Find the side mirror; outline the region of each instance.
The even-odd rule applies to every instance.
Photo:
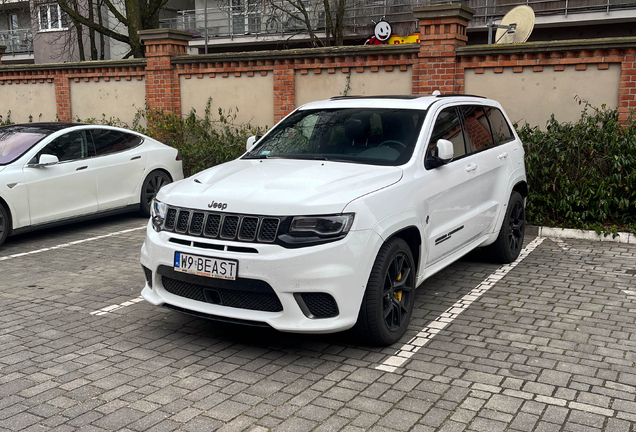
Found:
[[[454,149],[453,144],[450,140],[440,139],[437,142],[437,157],[441,160],[445,162],[449,162],[453,158],[454,154]]]
[[[57,156],[48,154],[43,154],[41,155],[40,155],[38,163],[34,164],[28,165],[28,167],[37,168],[41,168],[47,166],[55,165],[55,164],[59,163],[59,160]]]
[[[251,136],[247,139],[246,146],[246,150],[249,151],[256,143],[261,137],[262,136]]]

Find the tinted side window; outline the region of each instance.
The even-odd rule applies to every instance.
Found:
[[[490,107],[483,107],[490,123],[491,128],[495,145],[499,145],[514,139],[514,137],[511,131],[510,127],[503,114],[498,108]]]
[[[468,154],[470,154],[493,146],[491,133],[487,118],[483,109],[479,106],[459,106],[463,116],[464,130],[466,141],[466,149]]]
[[[60,162],[81,159],[89,156],[86,131],[75,131],[64,135],[56,139],[44,147],[37,155],[37,159],[38,161],[41,154],[48,154],[57,156]]]
[[[93,129],[91,132],[95,148],[95,154],[99,156],[119,152],[138,146],[142,142],[142,138],[134,135],[118,131],[99,129]]]
[[[441,165],[434,158],[437,154],[437,140],[444,139],[452,142],[454,150],[454,159],[466,155],[464,138],[458,113],[456,108],[451,108],[447,108],[441,111],[436,119],[428,146],[425,161],[425,167],[428,169]]]

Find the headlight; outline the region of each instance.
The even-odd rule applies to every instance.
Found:
[[[153,198],[151,205],[151,217],[153,228],[158,232],[160,231],[167,213],[168,207],[167,205]]]
[[[347,235],[354,221],[354,214],[349,214],[330,215],[320,216],[300,216],[291,218],[288,228],[285,233],[279,236],[279,240],[287,247],[301,247],[321,244],[342,239]]]
[[[295,233],[313,233],[322,236],[331,236],[341,234],[346,234],[350,229],[354,219],[354,214],[345,214],[343,215],[299,217],[294,217],[291,222],[289,232],[290,234]]]

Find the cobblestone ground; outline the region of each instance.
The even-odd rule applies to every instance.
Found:
[[[572,431],[605,430],[615,432],[636,430],[636,247],[614,243],[546,240],[393,373],[375,369],[402,347],[376,348],[357,346],[349,335],[304,336],[210,322],[158,308],[137,299],[144,280],[138,261],[145,220],[137,218],[121,217],[14,237],[0,249],[0,431],[254,431],[486,431]],[[418,292],[413,321],[405,343],[499,268],[474,253],[425,282]]]

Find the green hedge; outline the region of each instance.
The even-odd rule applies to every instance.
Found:
[[[633,118],[626,123],[620,123],[617,110],[603,108],[597,109],[587,105],[577,123],[558,123],[553,114],[545,130],[525,125],[517,130],[524,144],[529,191],[527,203],[527,219],[529,224],[586,229],[594,229],[598,232],[636,231],[636,125]]]

